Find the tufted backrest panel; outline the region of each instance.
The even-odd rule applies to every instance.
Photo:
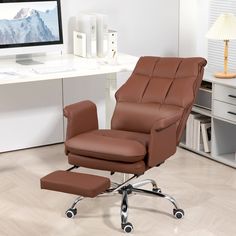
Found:
[[[117,91],[116,96],[117,103],[112,120],[112,129],[116,129],[139,132],[150,133],[151,128],[155,121],[168,115],[169,110],[181,113],[182,117],[178,125],[178,138],[180,137],[188,115],[193,104],[196,94],[201,82],[205,64],[206,66],[206,60],[202,58],[172,58],[150,57],[141,57],[138,62],[132,74],[125,84]]]

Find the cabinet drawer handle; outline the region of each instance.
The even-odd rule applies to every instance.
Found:
[[[229,112],[226,112],[232,115],[236,115],[236,112],[227,111]]]
[[[236,96],[234,95],[228,95],[228,97],[232,98],[236,98]]]

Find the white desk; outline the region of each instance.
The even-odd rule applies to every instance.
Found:
[[[114,106],[114,94],[116,90],[116,76],[118,72],[129,71],[133,70],[138,58],[136,57],[123,54],[119,54],[117,64],[112,65],[104,63],[104,59],[86,59],[67,54],[62,56],[49,56],[35,59],[46,63],[43,65],[25,66],[17,64],[12,60],[2,60],[0,66],[0,131],[0,152],[8,151],[50,144],[63,142],[64,138],[64,123],[62,111],[65,104],[67,105],[65,101],[65,93],[64,89],[65,85],[73,78],[77,79],[89,76],[96,76],[99,78],[106,78],[106,126],[109,126],[111,116]],[[68,65],[73,66],[76,70],[61,73],[39,74],[35,73],[32,68],[52,65]],[[15,75],[9,75],[1,73],[10,70],[14,71]],[[67,96],[71,92],[67,90]]]

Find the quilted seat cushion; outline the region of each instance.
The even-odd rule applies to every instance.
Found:
[[[131,163],[137,162],[143,160],[146,155],[148,142],[149,140],[149,135],[145,134],[125,131],[113,130],[95,130],[90,132],[81,134],[74,137],[68,140],[65,144],[67,149],[70,153],[82,156],[92,157],[94,158],[113,161]]]
[[[103,177],[95,175],[80,173],[76,172],[62,171],[59,170],[51,173],[44,177],[40,180],[41,184],[41,188],[44,189],[52,190],[62,192],[69,193],[86,197],[91,197],[91,198],[95,197],[106,190],[110,187],[110,179]]]

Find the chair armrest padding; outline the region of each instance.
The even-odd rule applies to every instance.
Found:
[[[172,125],[178,122],[181,118],[181,114],[177,113],[175,115],[166,117],[156,121],[153,126],[152,129],[156,130],[157,131],[167,128]]]
[[[93,102],[89,101],[83,101],[65,107],[64,110],[64,115],[67,119],[67,125],[66,140],[67,140],[79,134],[93,130],[98,129],[98,125],[97,110],[96,106]]]

